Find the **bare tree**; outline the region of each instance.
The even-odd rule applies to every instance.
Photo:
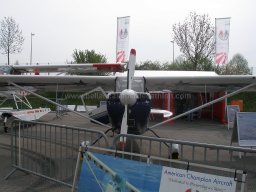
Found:
[[[190,13],[183,23],[174,24],[173,27],[174,36],[174,40],[179,47],[181,52],[183,53],[187,60],[193,64],[193,70],[199,70],[201,64],[205,61],[211,59],[214,51],[214,46],[215,42],[214,37],[214,26],[210,22],[210,18],[206,15],[198,15],[195,13]]]
[[[5,18],[1,21],[0,40],[0,49],[2,54],[6,54],[8,58],[8,66],[10,63],[10,54],[18,53],[21,52],[23,43],[24,42],[24,38],[22,34],[22,32],[19,28],[19,26],[12,17],[3,17]]]

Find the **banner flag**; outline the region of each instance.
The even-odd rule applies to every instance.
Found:
[[[129,52],[129,29],[130,17],[128,16],[126,17],[118,17],[117,20],[117,34],[116,51],[116,62],[123,62],[127,61]]]
[[[215,34],[216,44],[215,61],[216,65],[222,64],[226,64],[228,59],[229,43],[230,25],[230,18],[216,18],[215,21]]]

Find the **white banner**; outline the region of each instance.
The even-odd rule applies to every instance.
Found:
[[[129,29],[130,17],[128,16],[126,17],[118,17],[117,20],[117,34],[116,51],[116,62],[123,62],[127,61],[129,52]]]
[[[163,167],[160,185],[160,192],[168,192],[172,191],[177,192],[235,192],[236,190],[236,181],[234,181],[234,178],[219,176],[202,173],[173,168],[167,167]]]
[[[230,25],[230,18],[216,18],[215,21],[215,33],[216,45],[215,62],[217,65],[221,64],[225,64],[227,63],[229,47],[229,43]]]

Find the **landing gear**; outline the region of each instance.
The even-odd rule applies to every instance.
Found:
[[[6,115],[4,118],[3,124],[4,128],[4,132],[7,133],[9,132],[9,128],[7,126],[7,121],[8,117]]]
[[[138,154],[140,153],[140,149],[137,142],[133,139],[131,138],[127,138],[127,139],[124,149],[125,152],[138,153]]]
[[[7,133],[9,132],[9,128],[6,126],[4,126],[4,132]]]
[[[140,147],[139,147],[137,142],[133,139],[131,138],[127,138],[125,143],[120,141],[116,145],[116,150],[125,152],[130,153],[140,154]],[[135,160],[138,159],[139,161],[138,157],[131,154],[118,154],[117,156],[127,159],[131,159]]]

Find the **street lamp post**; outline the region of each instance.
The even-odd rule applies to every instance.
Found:
[[[30,66],[32,63],[32,36],[36,35],[32,33],[31,34],[31,46],[30,59]]]
[[[173,64],[174,62],[174,40],[170,42],[173,44]]]

